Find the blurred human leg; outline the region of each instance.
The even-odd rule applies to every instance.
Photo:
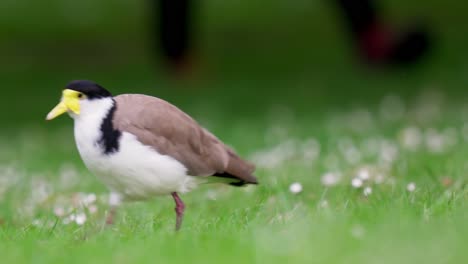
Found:
[[[192,50],[192,28],[193,24],[192,17],[193,1],[189,0],[151,0],[153,3],[151,12],[153,17],[152,23],[154,23],[152,29],[156,31],[152,34],[159,37],[158,38],[154,45],[160,48],[166,67],[177,74],[181,73],[182,75],[190,65],[190,57]]]
[[[427,51],[429,44],[428,34],[426,30],[419,28],[415,28],[405,31],[396,31],[392,30],[391,26],[383,21],[380,11],[375,0],[337,0],[336,2],[343,15],[345,21],[350,31],[358,49],[360,56],[369,63],[392,64],[404,64],[414,62],[421,58]]]

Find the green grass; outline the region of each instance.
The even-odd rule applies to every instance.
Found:
[[[72,141],[71,121],[65,119],[58,121],[63,128],[42,126],[2,138],[2,182],[8,184],[3,194],[0,214],[2,218],[0,254],[4,263],[114,262],[118,263],[141,262],[183,263],[187,261],[209,263],[221,262],[324,263],[460,263],[467,257],[464,247],[468,233],[466,158],[468,147],[463,138],[462,117],[456,114],[460,106],[443,107],[440,113],[427,123],[410,114],[421,107],[408,102],[408,113],[394,121],[383,121],[376,108],[367,108],[374,121],[357,126],[353,125],[364,120],[352,108],[320,116],[321,120],[310,124],[310,119],[272,109],[275,119],[268,115],[257,119],[228,115],[229,126],[222,125],[225,116],[208,116],[212,129],[230,144],[237,147],[241,153],[258,161],[260,186],[239,189],[225,186],[205,186],[183,197],[187,205],[187,212],[182,231],[175,234],[173,204],[171,197],[162,197],[145,203],[127,204],[120,209],[115,226],[105,226],[105,189],[82,166]],[[54,207],[70,208],[75,192],[98,193],[97,214],[87,213],[88,219],[84,226],[63,223],[63,219],[54,215]],[[401,132],[409,126],[421,127],[423,140],[431,140],[427,133],[435,128],[442,138],[443,153],[436,153],[423,142],[414,150],[407,150],[401,138]],[[364,184],[372,188],[372,194],[366,197],[362,188],[353,188],[350,183],[360,169],[368,169],[371,179],[381,173],[386,179],[378,185],[371,180]],[[319,179],[327,172],[341,173],[342,179],[338,186],[325,187]],[[355,148],[362,159],[355,161],[346,159],[343,150]],[[398,153],[386,162],[382,160],[388,148],[385,143],[395,147]],[[303,191],[298,194],[291,193],[288,188],[294,181],[303,184]],[[317,154],[317,144],[321,146],[319,155],[303,155],[308,149]],[[416,191],[408,192],[407,185],[412,182],[416,183]],[[263,161],[270,155],[279,159],[277,163]],[[455,138],[441,136],[451,130],[455,132]],[[441,183],[448,177],[452,183],[446,186]],[[311,138],[316,141],[311,145],[304,142]],[[76,206],[78,212],[82,206]]]
[[[1,95],[0,116],[0,263],[9,263],[314,263],[462,263],[467,259],[468,229],[468,111],[466,100],[468,43],[462,10],[457,3],[430,1],[423,7],[401,1],[386,1],[390,8],[388,17],[398,19],[427,12],[437,36],[433,51],[424,63],[405,69],[370,69],[356,63],[329,6],[318,2],[296,6],[282,1],[273,1],[267,6],[258,1],[248,7],[239,2],[206,1],[200,8],[199,75],[194,80],[174,82],[164,74],[159,65],[153,65],[145,44],[143,6],[122,1],[83,1],[83,8],[113,2],[91,25],[72,18],[63,19],[61,1],[52,1],[40,20],[34,9],[12,1],[6,1],[16,12],[0,10],[0,31],[13,34],[3,39],[0,51],[8,60],[0,64]],[[115,226],[104,226],[107,189],[84,168],[74,145],[71,120],[63,118],[50,123],[43,121],[46,114],[56,103],[61,89],[69,80],[79,78],[94,79],[116,93],[146,93],[164,98],[181,107],[244,156],[256,162],[260,185],[241,189],[218,185],[205,186],[182,196],[187,206],[182,232],[174,233],[175,215],[171,197],[160,197],[144,203],[125,204],[119,211]],[[363,170],[371,177],[361,188],[352,187],[351,182]],[[321,181],[326,172],[341,176],[338,185],[326,186]],[[86,224],[67,223],[68,216],[83,213],[87,216]],[[97,194],[97,201],[86,207],[79,204],[87,194]],[[302,184],[302,193],[294,194],[288,188],[295,182]],[[62,207],[67,216],[58,217],[55,212]],[[411,182],[417,187],[412,193],[406,189]],[[365,186],[373,190],[369,196],[364,195]],[[259,15],[250,16],[246,9]]]

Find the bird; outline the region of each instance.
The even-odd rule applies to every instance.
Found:
[[[221,182],[234,186],[243,186],[247,184],[258,184],[258,180],[254,175],[255,165],[241,158],[238,154],[187,114],[172,104],[160,98],[141,94],[125,94],[114,96],[99,84],[88,80],[75,80],[67,84],[63,90],[59,104],[46,116],[46,120],[51,120],[66,113],[74,120],[74,138],[80,156],[88,170],[107,186],[110,192],[109,199],[110,210],[106,222],[112,224],[117,207],[123,202],[147,200],[157,196],[172,196],[175,202],[176,222],[176,231],[181,227],[186,206],[179,195],[193,190],[201,184]]]

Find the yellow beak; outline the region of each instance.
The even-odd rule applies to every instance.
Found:
[[[78,97],[79,92],[67,89],[63,91],[63,95],[61,100],[59,104],[47,115],[46,120],[51,120],[69,111],[73,112],[75,114],[79,115],[80,113],[80,103]]]
[[[47,121],[54,119],[59,116],[65,113],[68,109],[65,103],[62,101],[47,115],[46,120],[49,120]]]

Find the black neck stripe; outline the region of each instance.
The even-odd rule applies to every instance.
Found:
[[[102,147],[104,154],[108,155],[113,154],[118,151],[120,147],[119,142],[122,132],[114,128],[113,124],[113,120],[117,107],[114,99],[113,104],[103,121],[100,128],[101,132],[101,137],[98,141],[99,145]]]

